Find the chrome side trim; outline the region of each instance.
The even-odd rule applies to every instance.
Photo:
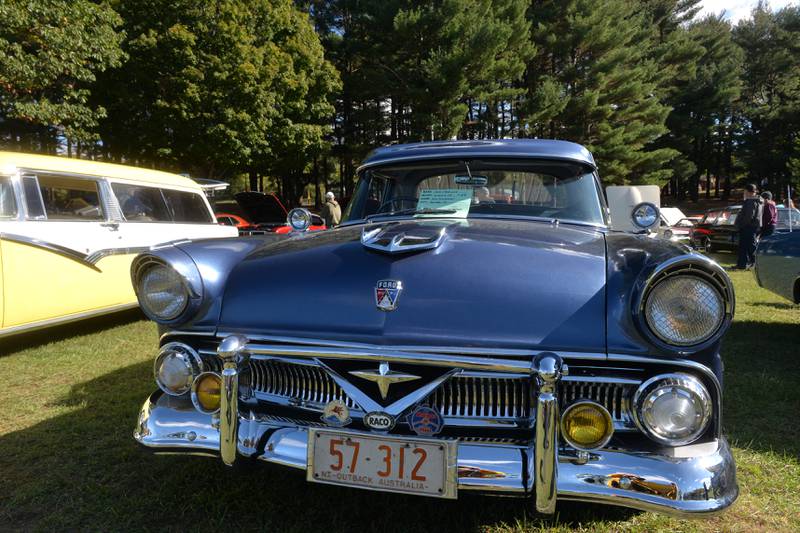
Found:
[[[118,248],[98,250],[94,252],[86,257],[87,262],[94,264],[106,257],[117,255],[127,255],[138,254],[145,251],[147,251],[151,248],[147,246],[141,246],[139,247]]]
[[[102,315],[129,310],[138,307],[138,302],[121,304],[100,309],[82,312],[78,313],[22,325],[14,326],[0,330],[0,337],[8,336],[29,331],[33,331],[58,325],[70,323]]]
[[[4,240],[45,250],[56,254],[76,262],[98,272],[102,272],[94,263],[88,260],[89,256],[77,251],[60,245],[21,235],[5,233],[0,233],[0,240]]]

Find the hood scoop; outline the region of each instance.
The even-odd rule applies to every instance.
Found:
[[[363,228],[361,236],[361,244],[367,248],[389,254],[400,254],[425,250],[434,249],[441,245],[447,237],[447,228],[453,224],[449,222],[444,225],[440,222],[421,223],[417,222],[396,222],[377,226],[368,226]]]

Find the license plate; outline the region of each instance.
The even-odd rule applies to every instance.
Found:
[[[457,490],[456,473],[456,442],[368,435],[357,433],[311,429],[309,433],[307,480],[315,482],[364,488],[375,490],[449,498],[455,498]]]

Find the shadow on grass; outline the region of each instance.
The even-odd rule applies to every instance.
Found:
[[[766,307],[776,309],[796,309],[800,310],[800,306],[796,304],[786,303],[762,302],[751,302],[747,305],[758,307]]]
[[[234,469],[224,467],[219,460],[198,457],[155,456],[137,447],[131,436],[141,403],[152,391],[151,364],[140,363],[75,386],[59,404],[76,410],[0,438],[0,522],[20,529],[115,530],[133,529],[184,530],[188,527],[201,530],[338,531],[470,531],[503,524],[537,526],[599,523],[614,529],[613,521],[628,519],[636,513],[625,509],[560,501],[557,519],[545,519],[533,513],[531,500],[484,497],[463,493],[456,502],[308,484],[299,471],[247,462]]]
[[[49,343],[56,342],[73,337],[97,333],[110,328],[145,319],[146,318],[139,308],[132,309],[92,318],[15,335],[0,339],[0,357],[25,349],[35,348]]]
[[[734,322],[723,343],[722,350],[725,367],[725,391],[723,400],[724,428],[731,441],[739,446],[761,451],[772,451],[800,457],[800,427],[795,422],[796,413],[800,413],[800,326],[796,324],[746,322]]]

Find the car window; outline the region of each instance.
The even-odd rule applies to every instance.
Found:
[[[234,226],[235,222],[232,218],[228,217],[218,217],[217,219],[220,224],[230,226]]]
[[[214,221],[201,194],[169,189],[161,189],[168,207],[172,215],[172,221],[180,223],[213,223]]]
[[[38,182],[45,211],[49,220],[102,220],[104,216],[100,201],[98,185],[96,181],[88,179],[82,179],[53,175],[38,175]]]
[[[121,208],[125,220],[133,222],[171,222],[172,220],[164,198],[159,188],[119,183],[112,183],[111,186]]]
[[[13,186],[9,177],[0,177],[0,217],[4,218],[15,217],[17,214],[17,209],[16,200],[14,196]]]
[[[789,209],[778,209],[778,225],[789,225]],[[793,225],[800,225],[800,210],[795,209],[791,211],[791,220]]]
[[[719,215],[721,213],[718,211],[713,211],[705,214],[701,222],[702,223],[709,224],[713,224]]]
[[[28,218],[45,218],[45,213],[37,180],[35,176],[24,176],[22,179],[23,189]]]

